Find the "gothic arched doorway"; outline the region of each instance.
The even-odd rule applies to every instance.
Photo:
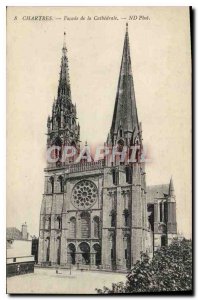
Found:
[[[89,265],[90,263],[90,246],[87,244],[89,243],[84,242],[80,243],[79,248],[79,249],[82,255],[82,264]]]
[[[98,244],[94,244],[93,248],[95,252],[95,265],[97,266],[101,265],[101,246]]]
[[[67,248],[67,261],[69,264],[73,264],[74,265],[76,261],[76,248],[74,244],[70,243]]]

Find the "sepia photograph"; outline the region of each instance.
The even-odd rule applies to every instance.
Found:
[[[7,92],[6,135],[7,142],[6,261],[6,294],[62,294],[67,295],[146,294],[193,294],[192,265],[192,92],[191,7],[66,7],[8,6],[6,21]]]

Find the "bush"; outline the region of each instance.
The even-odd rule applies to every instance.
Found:
[[[184,239],[180,241],[176,239],[167,247],[163,247],[158,250],[154,253],[154,257],[150,260],[147,254],[141,254],[141,260],[135,264],[130,272],[127,276],[126,283],[120,282],[112,285],[111,289],[104,287],[103,290],[97,289],[98,294],[140,293],[151,292],[160,292],[183,291],[192,291],[192,241]]]

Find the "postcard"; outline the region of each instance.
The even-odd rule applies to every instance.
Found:
[[[192,121],[191,12],[189,7],[11,7],[7,8],[7,229],[6,244],[7,248],[7,294],[103,294],[192,293]]]

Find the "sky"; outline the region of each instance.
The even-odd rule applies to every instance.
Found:
[[[182,233],[187,237],[191,237],[191,197],[191,63],[190,50],[190,34],[188,8],[164,7],[128,7],[72,8],[14,7],[8,8],[7,17],[7,226],[14,226],[20,229],[22,222],[27,222],[29,232],[38,236],[40,207],[44,190],[44,176],[46,144],[46,126],[47,118],[51,111],[53,100],[57,95],[57,91],[64,31],[66,32],[66,41],[68,53],[72,100],[77,105],[77,114],[81,128],[81,138],[82,144],[86,141],[91,145],[103,145],[111,125],[124,40],[126,20],[128,25],[133,75],[139,120],[142,124],[144,144],[148,150],[151,161],[146,167],[147,185],[168,183],[172,175],[176,195],[178,231]],[[52,16],[52,21],[40,21],[26,20],[28,16]],[[117,20],[100,20],[106,16],[117,17]],[[68,20],[68,18],[77,17],[79,20]],[[81,20],[82,15],[85,20]]]

